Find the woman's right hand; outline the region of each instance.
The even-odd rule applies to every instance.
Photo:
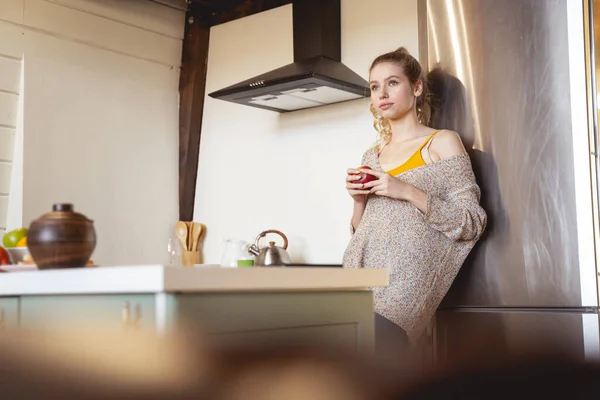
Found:
[[[370,188],[366,188],[364,184],[354,183],[354,181],[360,178],[361,172],[356,169],[352,168],[347,170],[346,184],[346,188],[348,192],[355,202],[360,203],[365,203],[367,195],[370,193]]]

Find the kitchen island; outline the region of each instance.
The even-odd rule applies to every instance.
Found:
[[[0,330],[59,331],[94,327],[111,330],[148,330],[164,334],[177,329],[196,331],[218,344],[240,343],[261,345],[282,342],[293,344],[339,346],[370,352],[373,348],[374,331],[372,294],[369,288],[388,285],[387,271],[320,267],[290,268],[273,267],[223,268],[216,266],[197,266],[193,267],[150,265],[140,265],[18,272],[2,274],[0,278]]]

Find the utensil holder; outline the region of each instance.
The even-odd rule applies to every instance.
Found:
[[[200,251],[191,251],[183,250],[182,253],[182,264],[185,266],[192,266],[195,264],[199,264],[200,257],[199,252]]]

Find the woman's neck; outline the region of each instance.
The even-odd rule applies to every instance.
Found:
[[[390,124],[392,135],[390,143],[397,143],[402,142],[422,136],[423,134],[422,130],[423,126],[419,122],[415,114],[411,112],[402,118],[395,120],[389,120]]]

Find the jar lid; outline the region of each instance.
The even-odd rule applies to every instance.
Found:
[[[69,203],[54,203],[52,209],[52,211],[45,214],[40,217],[40,219],[47,220],[65,220],[63,219],[75,220],[92,221],[84,215],[80,213],[74,211],[73,204]]]

